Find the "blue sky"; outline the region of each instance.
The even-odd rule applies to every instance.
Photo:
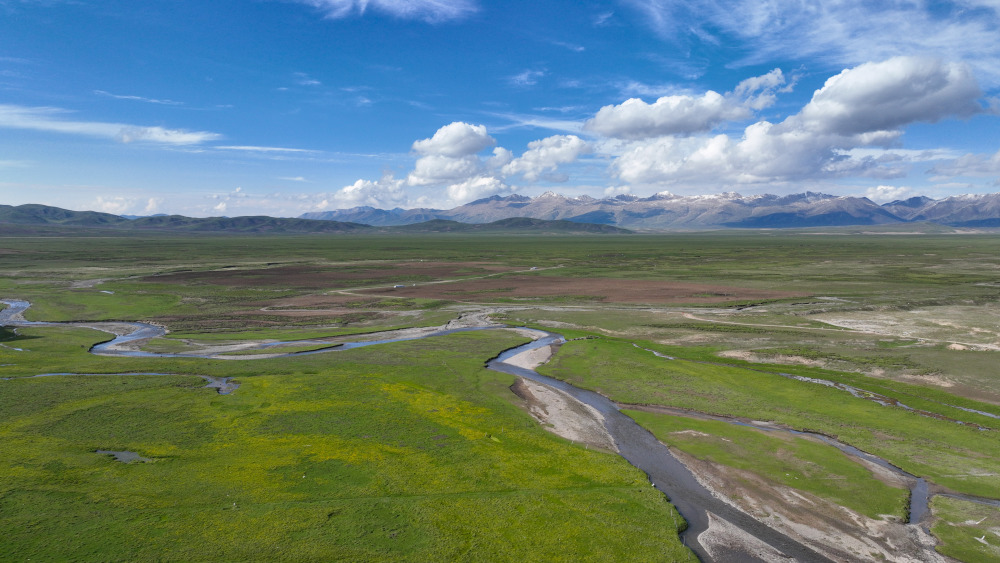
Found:
[[[667,0],[520,1],[452,0],[0,0],[0,204],[38,203],[127,214],[178,213],[193,216],[266,214],[280,216],[355,206],[447,208],[493,194],[558,192],[570,196],[679,194],[824,192],[840,195],[865,195],[878,202],[917,195],[936,196],[1000,192],[1000,0],[802,2],[798,0],[717,0],[698,3]]]

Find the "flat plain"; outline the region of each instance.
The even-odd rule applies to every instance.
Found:
[[[534,417],[529,403],[511,390],[517,378],[485,369],[486,361],[529,339],[510,330],[475,331],[317,354],[260,358],[265,351],[303,352],[473,317],[556,332],[569,339],[538,372],[607,396],[675,453],[709,489],[751,516],[833,558],[988,561],[1000,559],[1000,484],[1000,238],[981,232],[895,236],[831,230],[612,235],[400,235],[15,236],[0,237],[0,299],[30,301],[25,319],[58,324],[0,328],[0,440],[0,560],[167,560],[688,560],[694,557],[677,536],[685,524],[666,496],[616,453],[556,435]],[[153,322],[169,332],[139,345],[150,356],[108,357],[90,353],[92,345],[112,338],[95,324],[125,321]],[[929,484],[930,512],[909,525],[910,479],[820,440],[821,436],[855,447]],[[240,388],[221,396],[203,377],[231,378]],[[143,459],[126,464],[98,451],[133,451]]]

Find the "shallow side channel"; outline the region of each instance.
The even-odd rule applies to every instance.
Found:
[[[712,495],[676,457],[647,430],[619,410],[615,403],[598,393],[578,388],[568,383],[539,374],[535,371],[508,364],[503,361],[525,351],[547,345],[558,345],[565,341],[559,334],[547,333],[545,337],[520,347],[509,350],[486,364],[489,369],[521,377],[555,388],[596,409],[604,416],[606,429],[615,441],[621,455],[633,465],[646,473],[653,485],[666,494],[670,501],[688,522],[688,527],[681,535],[682,541],[697,554],[702,561],[716,561],[698,541],[698,536],[709,527],[708,513],[713,513],[797,561],[831,561],[804,545],[773,529]],[[734,548],[723,555],[719,549],[715,549],[719,561],[765,561],[751,554]]]

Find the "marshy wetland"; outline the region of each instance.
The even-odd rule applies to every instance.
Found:
[[[5,237],[0,240],[0,320],[0,513],[0,522],[9,533],[0,544],[0,559],[329,560],[776,560],[991,561],[1000,556],[1000,245],[994,234],[892,236],[765,232],[614,236],[415,236]]]

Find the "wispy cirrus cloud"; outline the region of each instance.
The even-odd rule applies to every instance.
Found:
[[[301,72],[294,72],[293,75],[296,84],[302,86],[318,86],[322,85],[322,82],[310,76],[309,74]]]
[[[250,152],[267,153],[316,153],[320,151],[306,149],[279,147],[244,145],[224,145],[222,146],[215,146],[211,148],[222,150]]]
[[[509,77],[510,83],[516,86],[523,87],[532,86],[537,84],[538,80],[546,75],[547,71],[543,69],[530,69]]]
[[[615,85],[622,96],[633,97],[640,96],[651,97],[657,97],[687,93],[683,89],[674,84],[648,84],[634,80],[624,81]]]
[[[183,102],[166,99],[157,99],[133,95],[120,95],[101,90],[93,90],[94,94],[115,99],[124,100],[137,101],[155,104],[176,106],[183,105]]]
[[[1000,180],[1000,150],[993,154],[968,154],[940,164],[931,169],[929,173],[934,175],[934,179],[939,180],[956,177],[982,177],[997,176]]]
[[[996,0],[955,0],[931,3],[902,0],[871,2],[864,0],[844,0],[836,2],[802,2],[798,0],[717,0],[701,3],[686,3],[669,0],[620,0],[642,14],[645,22],[664,38],[673,41],[738,44],[749,54],[732,65],[746,66],[794,57],[800,59],[818,58],[832,65],[852,65],[904,55],[932,56],[965,61],[974,68],[982,81],[989,86],[1000,85],[1000,16]]]
[[[592,22],[595,27],[602,27],[608,25],[608,23],[614,16],[614,12],[604,12],[594,16],[592,19]]]
[[[358,15],[364,15],[369,9],[398,18],[423,21],[427,23],[438,23],[462,19],[478,11],[477,3],[472,0],[294,0],[300,3],[309,5],[323,12],[326,17],[337,19]]]
[[[499,132],[522,128],[545,129],[583,135],[584,129],[582,121],[567,119],[557,119],[543,115],[504,113],[493,112],[488,115],[510,121],[505,125],[493,127],[492,131]],[[539,111],[559,110],[559,108],[539,108]]]
[[[72,112],[61,108],[45,107],[29,107],[16,105],[0,104],[0,128],[22,129],[112,139],[123,143],[142,142],[171,145],[196,145],[210,141],[221,139],[222,135],[210,132],[178,129],[170,129],[158,126],[144,126],[110,122],[78,121],[67,118]]]
[[[560,47],[576,52],[583,52],[587,49],[584,46],[577,44],[561,41],[556,40],[552,40],[551,43],[556,46]]]

